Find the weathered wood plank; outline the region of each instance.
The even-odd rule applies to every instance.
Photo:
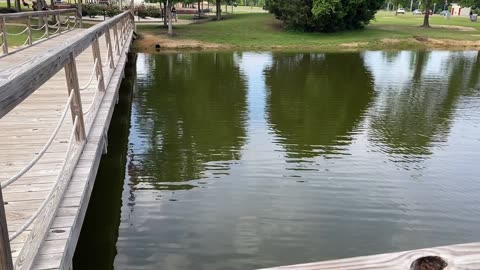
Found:
[[[13,264],[11,252],[10,243],[8,235],[8,229],[4,204],[1,187],[0,189],[0,269],[9,270],[13,270]]]
[[[425,257],[441,257],[447,264],[446,270],[455,270],[480,269],[480,243],[471,243],[469,244],[464,244],[447,246],[400,252],[360,257],[321,262],[269,268],[261,269],[262,270],[330,270],[336,269],[347,270],[363,270],[380,269],[401,270],[418,269],[411,266],[416,260]]]

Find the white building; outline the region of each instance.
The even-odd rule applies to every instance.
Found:
[[[456,3],[452,3],[451,15],[454,16],[464,16],[468,17],[470,15],[471,9],[470,7],[462,7]]]

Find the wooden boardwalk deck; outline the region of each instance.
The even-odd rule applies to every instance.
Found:
[[[79,88],[90,83],[84,90],[79,90],[86,132],[86,142],[79,151],[79,160],[74,160],[73,173],[54,213],[53,222],[48,223],[48,230],[35,257],[32,267],[23,267],[22,261],[30,258],[24,258],[16,262],[16,269],[69,269],[90,197],[100,159],[106,143],[105,138],[116,102],[121,81],[133,32],[133,28],[126,19],[121,19],[119,27],[115,24],[102,33],[101,26],[93,30],[87,29],[76,29],[4,57],[0,58],[0,101],[2,101],[2,86],[20,74],[34,70],[39,73],[48,72],[39,65],[44,59],[70,45],[84,43],[87,34],[97,38],[102,66],[94,58],[95,53],[94,40],[75,56]],[[75,155],[74,151],[67,153],[71,146],[72,129],[74,121],[67,106],[69,98],[66,69],[61,67],[58,71],[26,98],[0,119],[0,180],[2,184],[29,164],[42,149],[54,132],[65,110],[69,112],[48,149],[45,153],[31,169],[10,185],[2,189],[9,235],[11,235],[27,222],[49,197],[51,191],[64,171],[68,169],[64,164],[65,160],[69,161]],[[34,226],[42,227],[43,213],[29,227],[11,242],[11,250],[14,264],[24,248],[31,249],[35,240]],[[102,77],[92,75],[100,65],[106,92],[98,90]],[[106,46],[111,36],[113,46]],[[36,78],[27,84],[37,84]],[[30,257],[32,253],[26,252],[26,256]],[[92,35],[92,30],[99,33]],[[114,45],[117,39],[119,46]]]

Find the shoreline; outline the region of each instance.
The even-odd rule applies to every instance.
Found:
[[[480,40],[462,40],[442,39],[423,37],[415,37],[400,39],[384,39],[372,42],[371,41],[322,45],[309,45],[305,46],[299,45],[290,45],[286,46],[280,45],[242,46],[230,44],[213,43],[201,41],[193,39],[186,39],[166,36],[166,34],[156,35],[146,32],[139,31],[138,35],[138,39],[133,42],[132,51],[146,53],[158,53],[176,51],[187,51],[191,50],[202,51],[230,51],[234,50],[245,51],[249,50],[264,51],[316,51],[333,52],[373,50],[385,50],[389,51],[410,50],[452,50],[457,51],[480,50]],[[160,45],[160,50],[154,47],[158,44]]]

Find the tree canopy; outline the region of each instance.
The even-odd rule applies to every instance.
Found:
[[[337,31],[361,28],[368,24],[374,17],[377,10],[381,8],[385,0],[266,0],[266,8],[279,19],[283,21],[286,28],[288,29],[312,32],[314,31],[325,32],[333,32]]]

